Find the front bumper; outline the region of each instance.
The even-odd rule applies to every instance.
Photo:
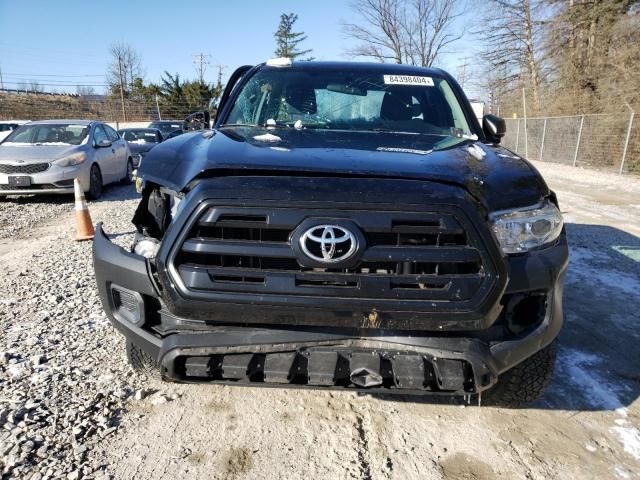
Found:
[[[238,318],[235,325],[213,325],[174,316],[165,308],[148,260],[112,244],[98,224],[93,249],[95,272],[101,301],[113,325],[129,340],[155,358],[165,379],[186,382],[218,382],[270,386],[279,385],[330,388],[365,389],[373,392],[466,395],[480,392],[494,385],[500,375],[546,346],[556,338],[562,324],[562,291],[568,256],[565,236],[556,246],[511,259],[510,268],[513,275],[506,292],[548,291],[544,318],[535,328],[513,338],[493,340],[487,331],[439,332],[328,328],[243,326]],[[121,306],[127,305],[137,314],[129,315]],[[128,297],[128,301],[119,300],[121,294]],[[114,289],[118,291],[118,298],[114,298]]]
[[[52,164],[46,171],[32,174],[0,174],[0,195],[6,196],[11,195],[54,194],[74,194],[74,186],[73,182],[75,178],[79,179],[81,186],[85,192],[89,190],[89,174],[90,166],[88,161],[80,165],[68,167],[60,167]],[[12,176],[28,176],[31,180],[31,185],[24,187],[9,187],[9,179]]]

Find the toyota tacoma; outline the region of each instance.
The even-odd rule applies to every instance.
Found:
[[[99,224],[93,250],[96,279],[103,305],[113,325],[124,335],[129,360],[137,369],[158,371],[165,380],[433,395],[458,395],[493,405],[520,406],[538,399],[550,380],[555,360],[555,340],[561,327],[563,282],[568,261],[566,236],[556,197],[531,163],[499,145],[506,128],[501,118],[488,114],[478,122],[459,84],[445,71],[401,65],[276,60],[240,68],[231,76],[211,129],[183,134],[152,149],[138,170],[142,197],[133,219],[138,232],[129,252],[113,244]]]

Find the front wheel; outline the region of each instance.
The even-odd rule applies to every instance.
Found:
[[[88,194],[89,199],[95,200],[100,197],[102,193],[103,183],[101,173],[99,167],[95,164],[91,166],[90,173],[90,184]]]
[[[127,164],[125,177],[121,180],[122,185],[123,184],[131,184],[133,181],[133,173],[134,169],[132,159],[128,159]]]
[[[497,384],[482,395],[482,404],[510,408],[518,408],[528,405],[542,396],[552,377],[556,358],[556,341],[549,345],[506,372],[499,376]]]

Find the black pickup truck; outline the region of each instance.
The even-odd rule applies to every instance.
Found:
[[[556,197],[532,165],[498,144],[506,129],[501,119],[487,114],[480,125],[458,83],[444,71],[399,65],[335,62],[294,62],[278,59],[255,66],[240,67],[229,80],[213,128],[185,134],[154,147],[137,173],[143,179],[142,198],[132,221],[139,231],[130,252],[113,245],[99,224],[94,243],[95,274],[102,302],[111,321],[125,336],[128,357],[135,368],[159,370],[165,380],[253,385],[328,388],[374,392],[464,396],[495,405],[519,406],[539,398],[553,373],[555,340],[561,327],[563,282],[568,260],[567,240]]]

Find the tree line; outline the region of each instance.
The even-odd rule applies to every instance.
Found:
[[[460,38],[475,46],[473,56],[463,62],[463,77],[473,77],[467,84],[490,100],[492,111],[500,113],[521,112],[523,88],[530,112],[549,114],[594,113],[623,108],[628,105],[640,108],[640,0],[352,0],[353,20],[342,25],[346,34],[358,42],[352,53],[385,62],[405,63],[427,67],[437,66],[444,53],[453,49]]]
[[[447,54],[450,59],[462,45],[473,45],[473,53],[460,62],[461,71],[456,72],[464,88],[488,100],[491,111],[505,116],[522,112],[523,91],[529,113],[550,115],[605,112],[622,108],[640,109],[640,0],[350,0],[352,14],[349,20],[342,23],[343,34],[352,40],[353,47],[347,53],[354,57],[427,67],[439,66]],[[150,111],[160,107],[164,115],[180,117],[199,109],[215,109],[224,89],[220,74],[216,82],[208,83],[201,77],[193,81],[165,71],[158,83],[144,83],[144,68],[139,54],[129,44],[117,43],[110,48],[111,61],[107,71],[108,91],[113,98],[146,103]],[[310,61],[311,49],[302,47],[308,36],[294,27],[299,17],[294,13],[282,14],[275,34],[275,56]]]

